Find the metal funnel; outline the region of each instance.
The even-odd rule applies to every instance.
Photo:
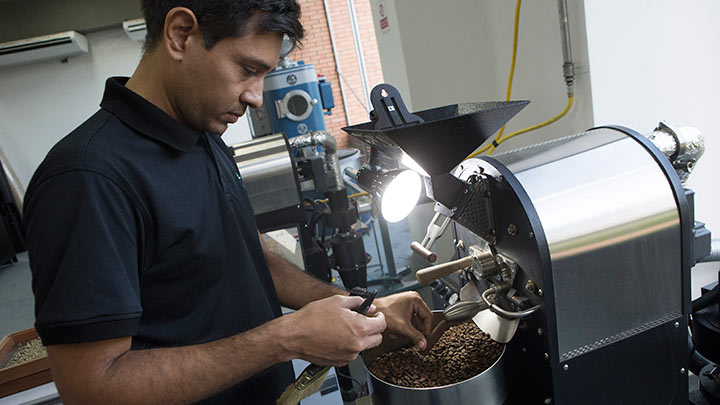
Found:
[[[529,103],[524,101],[463,103],[420,111],[412,114],[408,112],[398,92],[393,86],[382,84],[375,87],[370,95],[374,110],[371,114],[373,121],[343,128],[347,133],[360,139],[399,161],[405,161],[405,154],[414,161],[430,176],[448,173],[468,155],[479,146]]]

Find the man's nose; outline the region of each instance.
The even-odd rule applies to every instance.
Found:
[[[263,79],[259,78],[253,82],[251,86],[241,93],[240,101],[248,105],[253,108],[261,108],[263,101]]]

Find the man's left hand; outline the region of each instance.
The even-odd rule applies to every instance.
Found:
[[[368,315],[379,312],[383,313],[385,317],[387,325],[387,330],[391,333],[405,336],[411,339],[418,349],[423,350],[427,344],[426,336],[430,335],[432,324],[432,314],[430,310],[418,293],[414,292],[403,292],[375,299],[374,303],[376,310]],[[414,325],[418,325],[417,329]]]

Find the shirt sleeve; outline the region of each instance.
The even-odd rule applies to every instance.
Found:
[[[73,170],[46,179],[33,189],[33,193],[25,202],[25,228],[28,241],[28,252],[33,278],[32,284],[35,301],[36,328],[45,345],[87,342],[136,335],[142,310],[140,298],[142,219],[128,195],[116,184],[103,175],[91,171]]]

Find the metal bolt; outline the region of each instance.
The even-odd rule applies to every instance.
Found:
[[[679,322],[675,322],[674,325],[675,328],[679,328]]]
[[[465,250],[465,246],[463,241],[461,240],[457,240],[456,243],[456,247],[462,250]]]
[[[540,336],[544,335],[543,334],[543,330],[540,328],[537,329],[537,334]]]
[[[543,297],[544,295],[544,291],[542,289],[538,289],[537,294],[538,296]]]
[[[534,232],[530,231],[532,232],[529,232],[529,237],[532,238],[534,237]]]
[[[516,236],[517,234],[517,226],[514,224],[510,224],[507,229],[508,234],[512,236]]]
[[[546,360],[549,359],[549,355],[548,353],[544,353],[544,357]]]
[[[570,368],[569,367],[568,364],[564,364],[563,366],[563,370],[566,371]]]
[[[534,294],[536,294],[537,290],[537,287],[533,280],[527,280],[525,287],[526,289]]]
[[[521,350],[524,354],[525,353],[527,352],[527,349],[524,347],[522,347]]]
[[[551,405],[553,403],[553,399],[548,397],[544,399],[544,404],[547,405]]]
[[[681,368],[680,371],[681,374],[685,374],[686,373],[686,369],[685,368]]]
[[[498,182],[502,182],[504,179],[504,177],[502,176],[498,176],[497,179]]]

